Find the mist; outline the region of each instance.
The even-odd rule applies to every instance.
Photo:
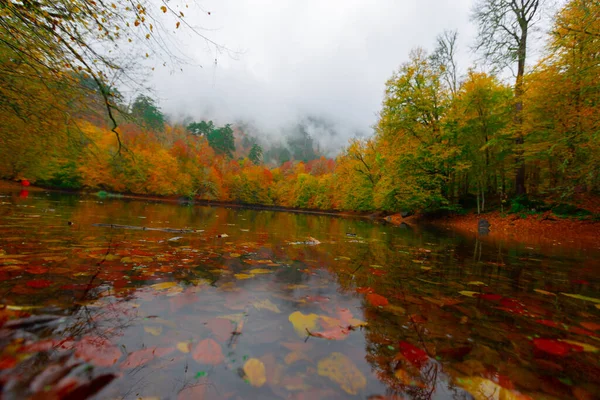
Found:
[[[353,0],[304,1],[230,0],[211,0],[191,5],[185,16],[194,25],[202,28],[199,32],[225,48],[217,48],[194,34],[177,32],[177,42],[180,50],[195,61],[173,74],[169,68],[157,68],[149,82],[162,109],[174,120],[182,121],[186,117],[196,120],[211,119],[217,124],[234,123],[247,123],[262,142],[283,141],[286,130],[309,120],[306,130],[325,154],[333,156],[353,137],[371,135],[384,94],[385,83],[403,62],[407,61],[410,50],[418,46],[432,51],[436,36],[445,30],[459,30],[459,66],[465,70],[473,61],[469,48],[476,28],[468,21],[473,0],[433,0],[411,1],[383,0],[368,2]],[[314,118],[321,122],[310,125]]]

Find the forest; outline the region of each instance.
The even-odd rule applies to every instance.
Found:
[[[155,31],[145,8],[98,7],[76,17],[73,9],[87,3],[76,1],[59,1],[69,13],[61,16],[27,4],[10,2],[2,7],[0,58],[0,178],[10,180],[26,179],[38,185],[56,188],[167,196],[312,209],[364,211],[430,211],[513,206],[516,200],[533,204],[539,199],[568,204],[575,195],[597,193],[600,188],[600,2],[589,0],[570,0],[557,11],[544,37],[543,56],[533,65],[527,52],[527,41],[536,40],[531,28],[543,10],[541,1],[520,2],[524,7],[500,9],[505,1],[479,2],[472,15],[478,29],[476,50],[488,67],[472,66],[464,70],[456,66],[457,32],[443,32],[429,50],[423,47],[398,57],[402,63],[386,83],[378,121],[371,136],[351,140],[333,160],[320,153],[305,130],[278,147],[267,147],[268,139],[245,132],[243,124],[233,122],[219,126],[209,120],[177,122],[162,112],[157,101],[143,92],[128,103],[103,71],[121,68],[86,44],[84,32],[78,37],[76,26],[84,26],[108,43],[124,41],[127,36],[121,26],[126,23],[130,32],[150,40]],[[184,13],[173,12],[178,29]],[[161,8],[158,13],[171,14],[171,10]]]

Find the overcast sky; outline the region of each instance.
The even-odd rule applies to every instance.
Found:
[[[476,27],[468,20],[473,0],[250,0],[205,0],[185,11],[188,20],[205,29],[203,33],[218,43],[241,52],[237,54],[220,53],[196,36],[178,30],[181,50],[190,55],[204,67],[184,66],[184,71],[172,74],[159,67],[149,81],[164,111],[175,116],[189,115],[199,119],[207,115],[221,124],[241,119],[254,122],[267,136],[304,115],[322,116],[331,119],[343,132],[342,144],[357,131],[370,134],[383,98],[385,81],[407,58],[411,49],[419,46],[432,50],[437,34],[445,30],[457,29],[459,33],[459,64],[464,70],[473,62],[468,47],[472,43]]]

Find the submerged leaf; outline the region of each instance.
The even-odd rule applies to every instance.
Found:
[[[359,394],[357,393],[366,387],[366,378],[349,358],[343,354],[338,352],[333,352],[328,357],[318,361],[318,374],[327,377],[331,380],[339,385],[347,393],[353,395]]]
[[[580,350],[576,348],[579,347],[582,349],[579,351],[590,352],[598,352],[598,348],[594,346],[589,344],[571,340],[561,339],[560,342],[565,342],[571,345],[572,347],[575,346],[574,350]]]
[[[243,369],[247,379],[251,385],[255,387],[259,387],[263,386],[266,381],[266,377],[265,366],[261,360],[255,358],[251,358],[244,364]]]
[[[221,347],[217,342],[212,339],[204,339],[196,345],[197,346],[193,349],[192,356],[196,361],[202,364],[206,364],[217,365],[224,361],[224,356]]]
[[[254,302],[253,305],[256,309],[263,309],[271,311],[275,313],[281,313],[280,309],[268,299],[265,299],[265,300]]]
[[[471,291],[462,290],[464,291],[459,291],[460,294],[464,296],[471,297],[476,297],[481,293],[477,292]]]
[[[475,377],[458,378],[457,380],[458,384],[471,394],[475,400],[521,400],[530,399],[530,397],[521,394],[515,391],[505,388],[490,380],[480,377],[473,376]]]
[[[307,330],[312,331],[317,329],[319,316],[313,313],[306,315],[298,311],[296,311],[289,315],[289,320],[292,324],[297,334],[301,337],[306,337],[308,333]]]
[[[389,303],[388,299],[382,296],[375,293],[370,293],[366,295],[366,300],[372,305],[376,307],[381,306],[385,306],[389,304]]]

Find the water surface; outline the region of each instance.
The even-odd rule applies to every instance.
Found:
[[[598,250],[569,250],[558,246],[542,249],[515,244],[483,242],[444,231],[386,225],[367,220],[276,212],[204,207],[41,192],[23,193],[0,192],[0,314],[0,380],[4,399],[42,398],[205,399],[383,399],[592,398],[600,392],[599,340],[600,318]],[[96,224],[119,224],[141,229],[126,229]]]

